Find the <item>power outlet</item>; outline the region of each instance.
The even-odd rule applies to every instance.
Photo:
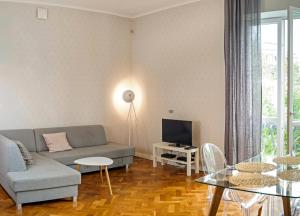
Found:
[[[36,12],[37,18],[38,19],[43,20],[47,20],[48,18],[48,9],[46,8],[37,8],[37,14]]]

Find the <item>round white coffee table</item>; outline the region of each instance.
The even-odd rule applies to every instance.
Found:
[[[74,161],[75,164],[77,164],[77,170],[80,171],[80,167],[81,165],[88,166],[96,166],[100,167],[100,173],[101,181],[103,184],[102,168],[104,167],[106,174],[106,176],[110,192],[111,196],[113,194],[112,192],[110,180],[108,172],[108,166],[112,164],[113,164],[113,160],[109,158],[103,157],[89,157],[80,159]]]

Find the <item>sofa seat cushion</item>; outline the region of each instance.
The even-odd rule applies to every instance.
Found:
[[[77,185],[81,183],[81,174],[77,171],[58,162],[49,158],[41,156],[37,153],[32,153],[33,159],[34,161],[32,165],[30,165],[26,171],[18,172],[7,172],[8,180],[9,184],[13,191],[17,192],[26,191],[45,189],[51,188],[68,186],[73,185]]]
[[[75,160],[86,157],[92,157],[99,156],[106,157],[114,159],[115,158],[119,158],[123,157],[132,156],[134,155],[134,148],[123,145],[111,143],[108,143],[110,144],[89,147],[75,148],[71,149],[73,150],[62,152],[57,152],[51,153],[44,151],[45,152],[40,152],[41,155],[51,158],[60,162],[66,165],[73,165]]]

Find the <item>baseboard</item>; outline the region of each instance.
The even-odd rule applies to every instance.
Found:
[[[152,160],[152,155],[144,154],[145,153],[136,152],[135,155],[137,157],[144,158],[142,159]]]

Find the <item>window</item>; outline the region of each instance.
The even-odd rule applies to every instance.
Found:
[[[291,147],[296,155],[300,155],[300,13],[288,18],[286,10],[277,12],[268,12],[263,14],[261,38],[262,46],[262,149],[265,154],[270,155],[274,154],[283,155],[287,153]],[[293,25],[289,25],[291,21]],[[292,54],[288,52],[292,50]],[[289,130],[288,124],[291,129]],[[288,112],[287,110],[293,110]]]

